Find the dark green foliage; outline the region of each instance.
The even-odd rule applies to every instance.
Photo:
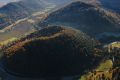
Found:
[[[37,77],[41,77],[60,76],[70,76],[79,75],[83,74],[85,70],[93,68],[94,65],[95,67],[98,63],[100,58],[98,58],[93,54],[91,53],[92,47],[92,40],[86,35],[85,34],[74,29],[61,27],[55,26],[57,27],[49,27],[41,30],[37,32],[30,35],[29,36],[28,41],[27,41],[23,39],[22,42],[18,42],[9,48],[5,50],[4,50],[6,57],[6,64],[5,66],[8,72],[13,73],[17,73],[22,76]],[[83,49],[85,48],[85,46],[88,51],[88,52],[87,56]],[[42,34],[42,31],[44,31],[47,33]],[[97,62],[95,62],[95,59],[97,59]],[[40,34],[41,36],[41,37],[39,36]],[[21,45],[23,46],[18,46]],[[35,34],[36,36],[35,38]],[[60,34],[61,33],[63,34]],[[58,36],[55,36],[56,35]]]
[[[57,26],[51,26],[53,27],[49,27],[41,29],[40,31],[35,31],[37,32],[32,33],[29,35],[27,35],[24,39],[23,37],[23,41],[25,39],[35,38],[45,36],[52,36],[52,35],[60,32],[65,29],[65,28]]]

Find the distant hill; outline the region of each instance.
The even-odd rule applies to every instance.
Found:
[[[86,3],[94,4],[92,5],[98,5],[107,9],[108,9],[112,11],[120,14],[120,0],[78,0]]]
[[[106,32],[119,32],[120,30],[120,16],[114,13],[108,11],[102,8],[94,6],[90,4],[82,3],[84,2],[76,1],[78,2],[74,2],[67,6],[52,13],[48,16],[44,22],[45,24],[58,25],[64,25],[73,27],[79,29],[88,34],[92,36],[94,36],[101,33]],[[41,23],[38,25],[42,25]]]
[[[106,8],[116,12],[120,14],[120,0],[99,0],[102,6]]]
[[[30,15],[31,13],[45,9],[48,5],[49,7],[49,4],[44,2],[45,1],[37,0],[24,0],[17,2],[13,2],[9,3],[6,5],[0,8],[0,13],[1,15],[5,15],[6,16],[1,16],[0,19],[0,29],[1,29],[12,23],[17,20],[20,19],[24,18]]]
[[[71,2],[75,0],[62,0],[64,1],[58,0],[44,0],[44,1],[52,3],[58,5],[63,5]]]
[[[101,42],[104,43],[110,43],[115,41],[119,41],[120,39],[120,33],[109,33],[105,32],[105,33],[100,34],[95,37]]]

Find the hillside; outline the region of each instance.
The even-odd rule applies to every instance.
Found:
[[[79,31],[75,29],[62,27],[56,26],[52,26],[54,27],[48,27],[41,30],[37,32],[30,34],[25,40],[24,38],[4,50],[5,58],[6,62],[3,62],[7,65],[4,65],[6,71],[15,75],[15,74],[19,76],[40,77],[44,77],[57,76],[61,77],[62,76],[70,76],[79,75],[83,74],[85,70],[96,67],[96,66],[102,58],[98,57],[91,53],[91,51],[93,48],[93,41],[86,35],[80,31]]]
[[[57,6],[66,4],[71,2],[72,1],[74,0],[62,0],[64,1],[58,0],[46,0],[44,1],[49,2],[57,5]]]
[[[42,23],[38,24],[41,26],[42,24],[57,25],[64,25],[73,27],[83,31],[84,32],[92,36],[94,36],[101,33],[106,32],[119,32],[120,30],[120,26],[119,28],[120,24],[119,25],[120,21],[120,17],[119,19],[120,16],[114,13],[108,11],[102,8],[98,7],[88,4],[78,1],[76,2],[74,2],[67,6],[52,13],[48,16],[44,22],[44,23],[40,24]]]
[[[86,3],[94,4],[92,5],[100,6],[109,10],[120,14],[120,7],[119,3],[120,5],[120,0],[78,0]]]
[[[17,2],[13,2],[9,3],[6,5],[0,8],[0,15],[1,13],[0,22],[0,29],[1,29],[7,26],[20,19],[26,18],[27,17],[31,15],[29,14],[32,14],[34,12],[40,11],[45,9],[46,7],[50,6],[50,4],[43,2],[45,1],[35,0],[24,0]],[[4,15],[6,16],[3,16]]]
[[[120,5],[120,0],[99,0],[102,6],[106,8],[116,12],[120,14],[120,7],[119,3]]]
[[[17,2],[11,2],[0,8],[0,80],[40,80],[120,80],[120,24],[119,5],[119,0],[114,1],[104,0],[47,0],[21,0]]]

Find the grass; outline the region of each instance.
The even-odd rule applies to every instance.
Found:
[[[89,72],[89,73],[82,76],[79,80],[94,80],[95,77],[95,80],[101,80],[96,77],[101,76],[102,76],[103,73],[107,79],[108,78],[111,79],[112,77],[112,72],[109,72],[109,71],[113,66],[113,64],[111,60],[107,60],[103,62],[102,62],[95,71],[96,72]]]
[[[113,47],[115,47],[120,48],[120,42],[114,42],[110,45]]]
[[[16,40],[18,39],[14,37],[12,38],[11,38],[7,40],[0,42],[0,45],[7,45],[7,44]]]
[[[97,69],[97,71],[107,71],[111,68],[113,67],[113,62],[111,60],[107,60],[102,63],[100,65]]]

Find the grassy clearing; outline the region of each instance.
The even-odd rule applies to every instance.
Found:
[[[100,65],[96,70],[97,71],[107,71],[113,67],[113,62],[111,60],[107,60],[102,63]]]
[[[120,42],[114,42],[110,45],[112,45],[112,47],[116,47],[120,48]]]
[[[113,66],[113,64],[111,60],[107,60],[103,62],[102,62],[95,71],[96,72],[89,72],[89,73],[82,76],[79,80],[95,80],[93,79],[98,80],[100,80],[100,78],[103,74],[107,80],[109,78],[111,80],[112,78],[112,72],[110,72],[110,70]]]

